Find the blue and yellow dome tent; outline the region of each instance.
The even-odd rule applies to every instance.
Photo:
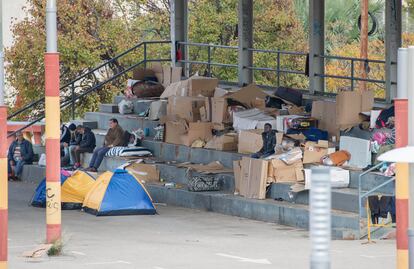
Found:
[[[86,195],[93,186],[95,182],[94,178],[91,175],[84,171],[77,170],[71,175],[67,172],[63,170],[61,173],[61,191],[62,209],[67,210],[77,209],[81,209],[84,200]],[[39,184],[34,193],[31,203],[32,206],[39,207],[46,207],[46,179],[43,179]]]
[[[99,216],[130,215],[149,215],[156,214],[156,210],[149,194],[141,182],[126,170],[121,169],[117,169],[112,172],[108,171],[100,175],[97,179],[94,185],[87,195],[84,201],[83,208],[86,212]]]

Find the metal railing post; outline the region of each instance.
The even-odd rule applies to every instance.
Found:
[[[277,86],[279,89],[280,85],[280,53],[278,50],[277,55]]]
[[[147,44],[148,43],[144,42],[144,69],[148,68],[147,67]]]
[[[310,196],[310,232],[311,248],[310,269],[329,269],[331,264],[330,259],[331,224],[331,191],[330,168],[324,167],[316,167],[312,169]]]
[[[72,116],[72,120],[75,120],[75,108],[76,110],[75,105],[75,87],[74,82],[71,86],[71,108]]]
[[[354,88],[354,61],[355,60],[351,59],[351,89],[353,92]]]
[[[209,44],[208,49],[208,66],[207,64],[208,70],[208,75],[210,78],[212,74],[211,73],[211,47]]]

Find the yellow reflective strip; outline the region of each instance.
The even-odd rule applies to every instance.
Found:
[[[8,205],[8,194],[7,190],[8,182],[7,160],[7,159],[8,158],[0,158],[0,209],[7,209]]]
[[[47,182],[46,185],[46,223],[49,224],[61,224],[61,186],[60,182]]]
[[[406,163],[397,163],[396,166],[396,199],[409,199],[409,165]]]
[[[407,269],[409,266],[409,262],[408,264],[409,259],[408,254],[408,250],[405,250],[397,249],[397,264],[396,268],[399,269]]]
[[[60,137],[60,104],[59,97],[46,97],[45,99],[46,123],[45,132],[46,138],[59,139]]]

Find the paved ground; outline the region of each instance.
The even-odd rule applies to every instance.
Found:
[[[267,268],[290,269],[308,268],[309,258],[309,242],[306,231],[283,226],[201,211],[159,205],[158,216],[95,217],[79,211],[65,211],[63,215],[65,248],[63,257],[30,261],[21,257],[21,253],[44,241],[45,231],[44,210],[29,207],[28,202],[35,186],[29,183],[12,183],[10,189],[10,211],[9,256],[11,269],[41,268],[68,269],[76,268],[85,269],[103,268],[118,269],[199,269],[209,268],[222,269]],[[332,268],[377,268],[395,268],[395,241],[380,241],[376,244],[362,245],[360,241],[333,241],[332,246]]]

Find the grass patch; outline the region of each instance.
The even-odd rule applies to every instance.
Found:
[[[55,240],[57,241],[53,242],[51,247],[48,251],[48,256],[58,256],[62,254],[63,248],[63,244],[61,240]]]

